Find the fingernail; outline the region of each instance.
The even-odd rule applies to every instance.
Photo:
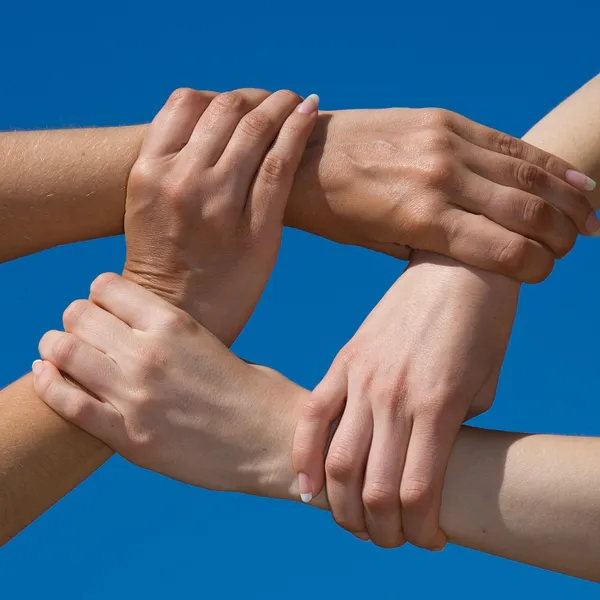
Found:
[[[586,221],[585,227],[587,232],[596,237],[600,236],[600,220],[594,211],[588,217]]]
[[[31,368],[34,375],[38,375],[43,369],[43,361],[38,359],[36,359],[32,364]]]
[[[593,191],[596,187],[596,182],[592,179],[583,173],[571,169],[566,172],[566,181],[575,187],[583,191]]]
[[[354,536],[363,541],[367,542],[371,541],[371,539],[369,535],[365,533],[355,533]]]
[[[313,112],[317,111],[320,100],[319,96],[316,94],[312,94],[303,100],[303,102],[298,106],[297,111],[300,113],[308,114],[312,114]]]
[[[312,499],[312,488],[310,480],[308,476],[304,473],[298,473],[298,484],[301,500],[305,503],[309,503]]]

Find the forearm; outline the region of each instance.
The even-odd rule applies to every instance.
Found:
[[[527,435],[463,427],[456,440],[446,474],[440,525],[452,543],[560,573],[600,582],[600,439],[541,435]],[[264,494],[290,500],[299,500],[289,453],[298,412],[309,393],[289,382],[273,387],[290,399],[289,405],[281,395],[272,402],[288,406],[263,426],[270,429],[270,444],[278,455],[265,466],[262,478]],[[325,510],[329,509],[326,496],[323,492],[310,503]]]
[[[600,74],[590,81],[563,102],[539,122],[525,135],[523,139],[534,145],[568,161],[591,176],[595,180],[600,181]],[[600,186],[588,196],[594,208],[600,209]]]
[[[0,222],[2,229],[2,242],[0,246],[0,263],[59,245],[114,235],[122,233],[127,179],[142,142],[145,126],[110,128],[0,133]]]
[[[5,543],[103,464],[112,453],[103,443],[62,419],[40,401],[33,392],[32,379],[29,375],[22,378],[0,392],[0,545]]]
[[[2,235],[0,247],[0,263],[59,245],[122,234],[127,182],[131,168],[138,155],[147,125],[125,127],[0,133],[0,220]],[[326,169],[319,169],[319,161],[326,135],[328,113],[322,113],[296,177],[286,216],[286,225],[313,230],[327,236],[329,223],[325,216],[333,214],[327,205],[324,188],[331,173]],[[215,94],[206,92],[207,102]]]
[[[542,435],[524,435],[463,427],[455,444],[445,481],[441,519],[441,526],[453,543],[564,574],[600,582],[600,453],[600,439]]]

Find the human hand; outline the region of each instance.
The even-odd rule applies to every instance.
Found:
[[[362,539],[372,539],[378,546],[393,547],[409,542],[430,549],[442,549],[446,540],[438,525],[444,475],[455,438],[463,421],[488,409],[492,404],[516,309],[519,285],[509,279],[461,265],[447,258],[421,252],[366,319],[351,341],[340,351],[330,369],[303,408],[294,437],[293,464],[305,502],[318,493],[325,483],[335,522]],[[326,449],[333,423],[341,417],[327,452]]]
[[[284,212],[295,174],[317,116],[318,97],[313,95],[303,101],[293,92],[281,91],[271,94],[262,90],[239,90],[218,95],[211,100],[207,95],[193,90],[181,89],[174,93],[149,127],[138,159],[132,169],[128,185],[125,219],[127,257],[123,275],[153,291],[190,313],[227,345],[231,345],[243,328],[259,300],[276,261],[282,233]]]
[[[293,397],[300,389],[271,370],[250,365],[236,357],[214,336],[187,314],[145,289],[115,274],[103,274],[92,284],[90,299],[74,301],[64,313],[65,332],[49,331],[38,345],[42,359],[33,364],[35,392],[58,414],[104,442],[131,462],[187,483],[215,490],[237,491],[259,495],[290,497],[286,490],[294,482],[289,451],[298,404]],[[63,374],[78,384],[73,385]]]
[[[552,270],[555,257],[564,256],[574,245],[578,231],[583,234],[597,231],[600,224],[582,192],[592,188],[593,182],[564,161],[515,138],[480,125],[452,112],[436,109],[340,110],[322,114],[306,151],[298,184],[294,188],[286,213],[286,224],[343,243],[364,246],[407,260],[411,249],[427,250],[450,256],[463,263],[504,274],[516,280],[533,283],[543,280]]]

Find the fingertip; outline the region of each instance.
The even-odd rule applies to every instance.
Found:
[[[302,502],[306,503],[310,503],[313,497],[313,490],[312,483],[309,476],[305,473],[300,472],[297,477],[299,493],[301,498]]]
[[[297,108],[297,112],[303,114],[310,115],[317,112],[320,101],[319,95],[315,94],[311,94],[303,100]]]
[[[39,375],[43,372],[44,368],[44,361],[43,361],[39,359],[35,359],[32,364],[31,369],[35,377]]]

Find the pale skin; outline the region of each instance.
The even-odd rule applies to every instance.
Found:
[[[122,202],[127,174],[141,145],[142,129],[127,129],[80,133],[84,140],[84,150],[70,156],[71,143],[41,162],[39,152],[34,156],[30,149],[39,147],[40,138],[30,134],[7,134],[3,141],[8,147],[6,154],[13,162],[7,164],[2,215],[8,234],[3,256],[6,260],[54,245],[82,239],[120,233],[123,214]],[[0,447],[5,464],[0,466],[3,472],[1,538],[8,539],[73,487],[110,455],[110,451],[77,429],[66,424],[38,403],[31,391],[31,382],[29,375],[3,391]],[[349,204],[351,211],[336,218],[336,196],[347,176],[346,186],[361,181],[351,169],[346,176],[336,170],[337,156],[328,157],[326,152],[317,167],[315,157],[321,154],[319,137],[305,156],[287,209],[285,222],[346,243],[358,243],[379,250],[402,254],[398,247],[400,240],[381,235],[390,223],[384,201],[380,205],[379,219],[361,216],[358,204]],[[339,135],[342,147],[354,144],[351,165],[355,168],[363,145],[368,156],[381,145],[375,135],[363,143],[364,131],[359,130],[374,125],[369,111],[359,111],[354,122],[353,112],[348,111],[331,120],[327,140],[332,146]],[[518,242],[515,256],[509,256],[507,269],[512,273],[525,269],[524,279],[535,279],[546,273],[546,255],[535,242],[525,244]],[[578,195],[560,185],[562,207],[583,230],[589,214]],[[446,129],[440,132],[435,127],[448,120],[447,113],[419,113],[425,116],[425,128],[412,128],[419,136],[434,139],[436,147]],[[36,185],[19,185],[23,178],[13,175],[31,171],[42,162],[48,167],[45,180],[43,171]],[[555,226],[560,239],[574,240],[572,225]],[[78,166],[65,178],[54,178],[64,163]],[[75,216],[88,224],[81,227],[66,227],[67,220],[61,221],[60,213],[67,215],[71,224]],[[556,223],[557,213],[545,208],[545,224]],[[386,119],[399,120],[387,111],[379,128],[386,130],[390,128]],[[359,129],[357,139],[344,138],[346,125],[351,130]],[[365,188],[341,189],[355,194],[355,198],[365,196]],[[64,136],[67,142],[71,132],[48,132],[47,136]],[[378,156],[383,165],[390,165],[390,154]],[[458,243],[456,250],[458,255],[466,255],[465,247]],[[429,122],[436,123],[432,136],[421,135],[431,130]],[[379,193],[373,181],[368,189],[370,193]],[[527,273],[528,265],[537,264],[535,273]],[[14,468],[23,464],[31,464],[31,470]],[[523,213],[517,220],[520,226],[527,221]],[[543,175],[540,187],[547,185],[548,175]],[[355,225],[363,221],[368,225],[362,230]],[[512,142],[506,148],[514,153],[516,148]],[[304,196],[316,200],[315,204],[305,202]],[[489,246],[505,249],[507,244]],[[565,205],[565,198],[572,199],[572,204]],[[540,173],[535,169],[528,169],[527,173]],[[306,211],[292,208],[306,206]],[[507,239],[504,233],[496,239]],[[497,264],[488,257],[487,263]],[[93,156],[89,163],[84,158]]]
[[[282,221],[293,178],[318,114],[299,112],[300,98],[285,91],[272,95],[252,90],[239,90],[243,103],[214,123],[214,113],[199,92],[174,93],[149,130],[129,181],[125,227],[128,231],[125,275],[181,304],[231,344],[260,297],[278,251],[282,228]],[[112,453],[106,446],[51,413],[35,397],[29,375],[5,389],[0,407],[2,417],[0,511],[0,541],[4,543],[107,460]],[[238,129],[243,116],[259,111],[274,124],[259,135]],[[252,281],[234,276],[237,268],[246,270],[248,258],[254,260]],[[199,253],[197,244],[216,235],[219,242],[227,242],[227,254],[217,242]],[[242,162],[246,168],[238,168],[234,177],[227,176],[232,164]],[[183,250],[171,240],[187,241]],[[230,329],[221,329],[224,313]],[[274,155],[282,168],[273,170]],[[244,294],[235,289],[235,284],[244,285]],[[151,205],[152,218],[143,218]],[[185,190],[186,194],[173,194],[172,189]],[[182,149],[181,139],[190,140]],[[202,177],[189,178],[191,172]],[[224,160],[216,161],[222,151]]]
[[[515,316],[520,286],[508,277],[457,266],[453,260],[420,252],[414,257],[409,268],[373,310],[354,337],[343,347],[326,375],[304,406],[295,436],[293,460],[303,498],[308,501],[326,485],[335,522],[363,540],[370,540],[383,547],[397,547],[407,541],[427,549],[442,549],[446,539],[438,524],[445,470],[456,434],[464,421],[489,409],[494,399],[497,382]],[[600,172],[600,119],[594,105],[600,95],[600,78],[595,78],[528,133],[526,140],[562,155],[593,175]],[[332,423],[340,421],[324,460]],[[599,206],[598,190],[588,194],[593,206]]]
[[[67,333],[49,332],[40,343],[41,356],[47,361],[37,375],[36,387],[42,397],[57,411],[102,439],[133,462],[195,485],[286,498],[298,494],[289,464],[289,442],[301,407],[311,395],[268,369],[243,364],[187,315],[116,276],[105,276],[93,284],[91,302],[78,301],[64,314]],[[598,581],[598,514],[595,463],[599,448],[596,440],[487,432],[462,428],[454,444],[442,497],[441,525],[450,541],[563,573]],[[412,286],[428,286],[433,272],[448,266],[416,260],[407,279]],[[474,279],[470,269],[453,267],[459,282],[445,282],[446,294],[449,284],[468,289]],[[102,398],[102,403],[64,381],[56,366]],[[218,458],[200,467],[197,457],[209,454]],[[314,500],[318,506],[325,507],[323,495]],[[88,346],[103,350],[96,354],[84,349]],[[231,425],[232,414],[239,418]]]
[[[299,413],[310,393],[269,369],[242,362],[190,316],[137,285],[114,274],[104,274],[92,284],[90,301],[80,300],[67,309],[64,317],[69,333],[49,332],[40,343],[40,353],[45,360],[36,367],[36,389],[49,406],[100,438],[136,464],[193,485],[219,490],[234,491],[297,501],[298,490],[290,459],[290,445]],[[600,583],[600,504],[597,499],[600,492],[600,439],[517,434],[461,427],[449,461],[442,501],[441,524],[450,542],[561,573]],[[61,370],[94,392],[99,400],[64,380]],[[313,505],[328,510],[329,506],[325,493],[314,498]],[[72,335],[77,337],[77,351],[63,351],[71,342]]]

